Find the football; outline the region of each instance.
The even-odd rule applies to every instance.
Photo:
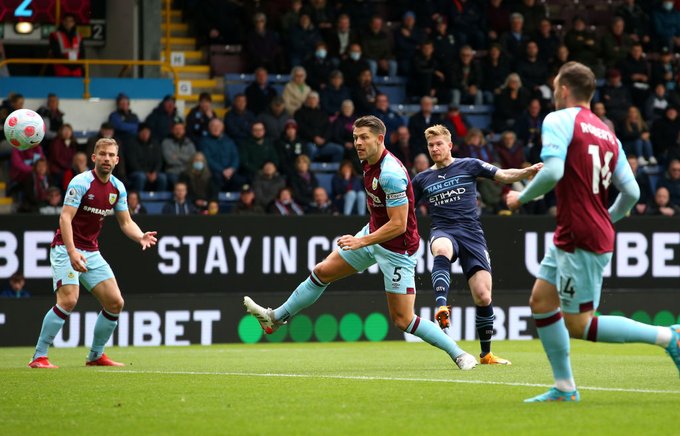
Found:
[[[26,150],[34,147],[40,144],[44,137],[45,131],[45,123],[41,116],[34,111],[29,109],[18,109],[10,114],[5,121],[4,126],[4,133],[6,138],[13,147],[19,150]]]

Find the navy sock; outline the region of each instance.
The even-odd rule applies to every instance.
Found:
[[[450,277],[451,261],[445,255],[439,255],[434,258],[431,276],[433,287],[435,293],[436,303],[436,307],[447,305],[447,300],[450,284]]]
[[[491,338],[494,332],[493,327],[495,316],[493,309],[493,305],[489,304],[488,306],[476,306],[476,314],[475,321],[477,333],[480,341],[481,351],[481,355],[482,357],[489,353],[491,349]]]

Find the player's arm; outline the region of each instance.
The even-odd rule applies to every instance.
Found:
[[[374,232],[359,238],[349,235],[343,236],[337,241],[341,248],[354,250],[360,248],[371,245],[383,243],[405,233],[407,228],[409,204],[408,203],[394,207],[387,207],[387,213],[390,220]],[[357,241],[348,241],[345,246],[343,239],[347,236]]]
[[[72,267],[77,271],[83,273],[87,271],[86,264],[85,265],[86,259],[84,255],[76,250],[73,234],[72,222],[78,209],[79,208],[68,205],[63,205],[59,220],[59,224],[62,240],[69,256]]]
[[[640,189],[620,143],[617,163],[612,177],[612,181],[615,187],[619,190],[619,194],[613,204],[609,209],[610,219],[614,223],[626,216],[638,201],[640,196]]]
[[[545,161],[542,169],[537,175],[521,193],[514,191],[510,191],[507,195],[506,200],[508,207],[512,210],[516,210],[523,204],[525,204],[551,191],[563,176],[564,172],[564,160],[556,157],[550,157]]]
[[[143,232],[137,224],[132,219],[128,210],[124,210],[116,211],[116,217],[122,232],[130,239],[140,244],[143,250],[151,246],[155,245],[157,241],[156,236],[157,232],[154,231],[150,232]]]
[[[535,176],[543,167],[543,163],[538,163],[529,167],[521,169],[498,169],[494,176],[494,180],[505,184],[509,184]]]

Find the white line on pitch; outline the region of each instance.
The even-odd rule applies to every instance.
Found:
[[[225,376],[264,377],[301,378],[331,379],[350,380],[379,381],[396,381],[419,382],[446,383],[478,384],[511,386],[530,387],[552,387],[552,385],[544,384],[474,380],[436,379],[369,376],[322,375],[302,374],[270,373],[215,372],[187,371],[123,370],[119,371],[98,370],[104,372],[112,374],[151,374],[174,375],[202,375]],[[680,394],[680,391],[671,390],[637,389],[582,386],[577,387],[581,390],[587,390],[613,392],[642,393]]]

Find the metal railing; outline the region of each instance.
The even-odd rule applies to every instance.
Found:
[[[70,60],[49,58],[37,59],[32,59],[19,58],[15,59],[10,59],[0,60],[0,68],[9,64],[29,64],[52,65],[58,64],[75,65],[83,65],[84,69],[83,82],[84,86],[83,99],[88,99],[91,97],[89,89],[91,80],[90,75],[90,65],[120,66],[124,67],[135,66],[156,66],[160,67],[162,71],[169,71],[173,77],[174,93],[176,97],[178,93],[178,84],[179,78],[176,70],[169,62],[167,58],[166,61],[154,60],[133,60],[97,59]]]

